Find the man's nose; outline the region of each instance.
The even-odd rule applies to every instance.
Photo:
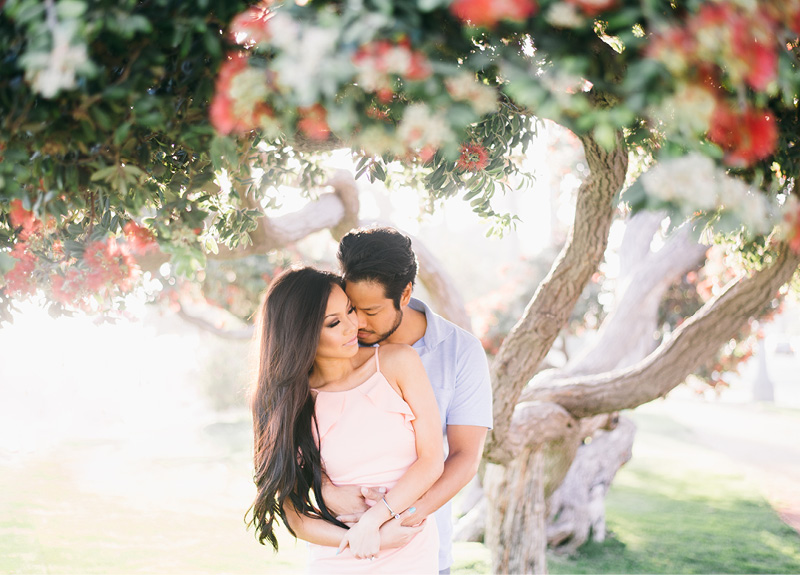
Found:
[[[356,309],[357,322],[358,328],[361,329],[366,327],[367,323],[366,314],[357,310]]]

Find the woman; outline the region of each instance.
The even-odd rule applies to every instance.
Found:
[[[276,520],[280,519],[293,534],[311,542],[309,572],[336,573],[437,573],[438,533],[432,520],[407,544],[400,548],[380,551],[380,526],[403,512],[431,486],[442,472],[443,454],[439,414],[430,384],[417,353],[409,346],[385,345],[378,348],[361,348],[357,345],[357,318],[337,276],[307,267],[282,273],[270,286],[262,311],[261,344],[258,379],[252,407],[254,417],[256,498],[251,511],[259,542],[269,541],[277,551]],[[376,503],[350,528],[333,518],[322,498],[322,473],[334,483],[390,488],[384,499]]]

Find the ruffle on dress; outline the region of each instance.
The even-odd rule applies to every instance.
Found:
[[[324,402],[324,409],[321,405],[315,409],[320,440],[326,436],[336,425],[349,402],[359,402],[366,398],[381,412],[403,414],[405,427],[413,431],[412,423],[415,417],[410,407],[393,388],[382,373],[378,371],[372,375],[360,385],[352,389],[338,392],[327,392],[321,391],[317,393],[315,402]]]

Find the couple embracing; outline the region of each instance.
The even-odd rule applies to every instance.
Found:
[[[258,379],[253,400],[256,498],[251,510],[257,538],[277,548],[276,530],[280,521],[296,536],[309,542],[309,573],[450,573],[452,524],[449,500],[476,474],[487,430],[491,427],[491,389],[485,353],[476,337],[433,313],[427,305],[411,296],[418,266],[408,237],[389,227],[354,230],[341,240],[338,253],[342,277],[310,268],[293,269],[278,276],[269,287],[261,315]]]

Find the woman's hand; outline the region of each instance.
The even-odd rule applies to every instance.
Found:
[[[347,533],[340,543],[337,554],[349,546],[354,557],[358,559],[367,559],[372,558],[378,555],[380,548],[380,540],[379,525],[370,520],[369,516],[365,514],[360,521],[353,526]]]

